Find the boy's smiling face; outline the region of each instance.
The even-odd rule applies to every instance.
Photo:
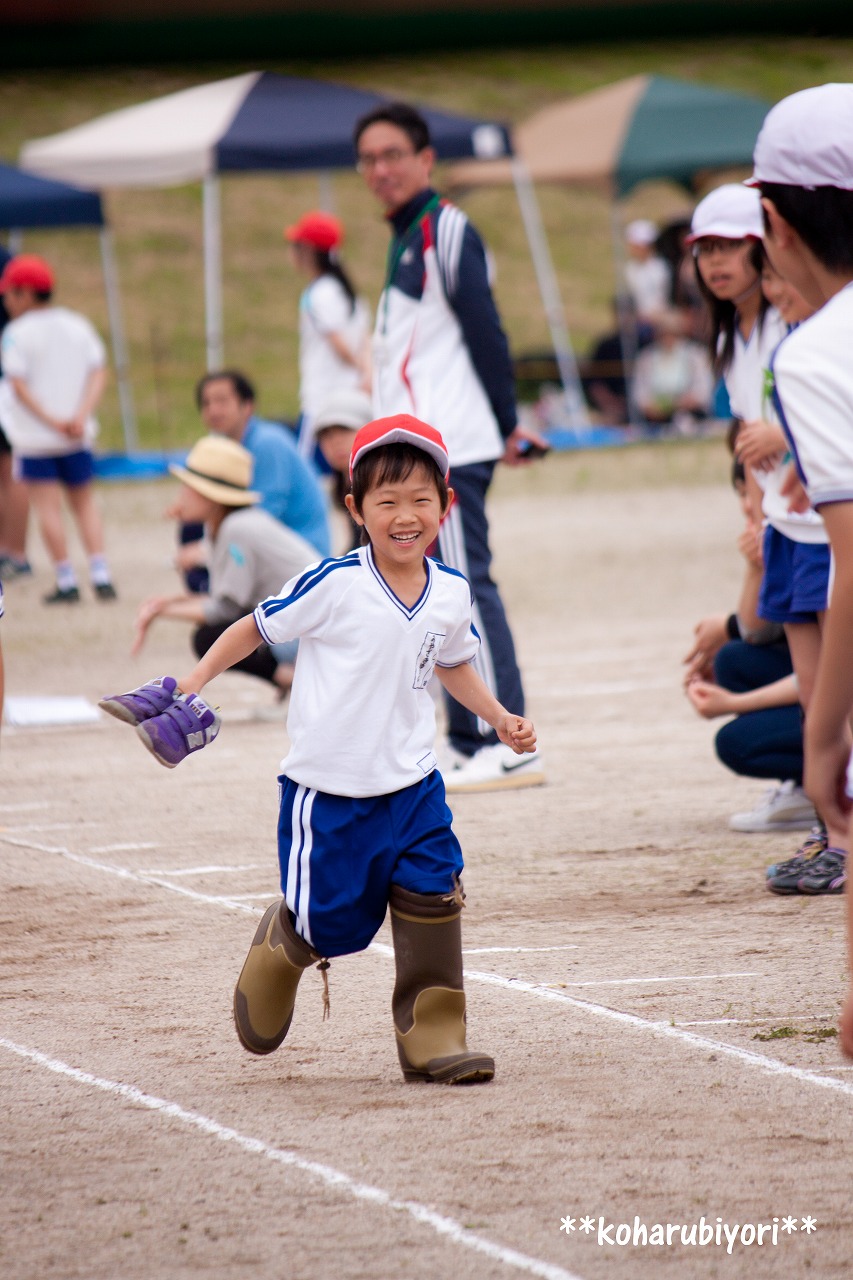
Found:
[[[428,464],[416,464],[407,477],[393,482],[383,482],[366,493],[359,513],[351,494],[346,496],[347,505],[355,521],[367,529],[377,566],[384,576],[405,573],[407,569],[420,571],[424,555],[437,536],[440,523],[447,508],[443,508],[432,470]],[[453,498],[450,490],[448,504]]]

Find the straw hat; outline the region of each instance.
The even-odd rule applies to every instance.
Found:
[[[184,466],[170,465],[170,472],[201,495],[223,505],[237,507],[255,504],[260,500],[260,494],[249,489],[252,477],[253,457],[243,446],[222,435],[210,434],[197,442],[189,453]]]

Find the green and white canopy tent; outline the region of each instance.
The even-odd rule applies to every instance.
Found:
[[[652,75],[637,75],[546,107],[513,129],[513,158],[453,165],[452,184],[458,189],[517,183],[517,170],[522,167],[533,183],[595,187],[608,193],[612,200],[613,241],[617,272],[621,278],[623,242],[620,200],[646,180],[669,180],[696,194],[713,173],[751,165],[754,142],[771,104],[752,96]],[[563,312],[555,280],[551,288],[552,306]]]

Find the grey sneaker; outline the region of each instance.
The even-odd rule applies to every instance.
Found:
[[[845,891],[846,875],[846,852],[836,847],[830,846],[820,855],[808,864],[799,883],[799,892],[808,895],[838,894]]]
[[[801,787],[789,779],[769,789],[759,804],[753,810],[732,815],[729,821],[730,828],[737,831],[752,832],[795,830],[809,830],[817,821],[815,809]]]

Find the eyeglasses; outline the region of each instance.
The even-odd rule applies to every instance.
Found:
[[[388,167],[396,167],[406,159],[416,154],[415,150],[405,150],[398,148],[389,148],[377,153],[359,153],[356,168],[359,173],[372,172],[380,163]]]
[[[709,257],[717,253],[724,255],[731,255],[742,249],[747,242],[746,238],[736,239],[709,237],[703,237],[693,245],[693,257]]]

